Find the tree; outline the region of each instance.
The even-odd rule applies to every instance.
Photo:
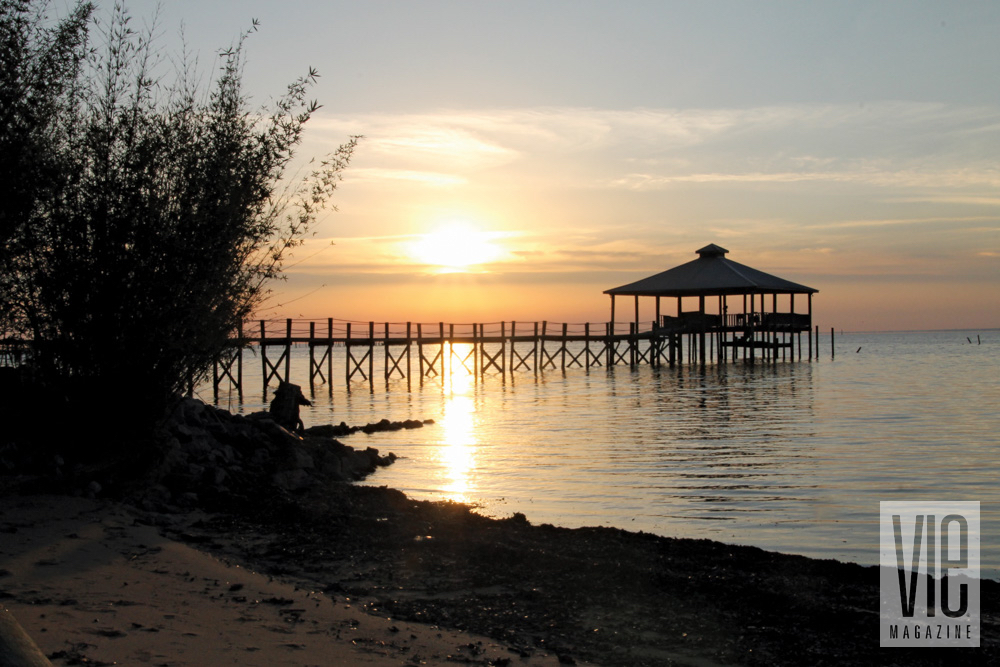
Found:
[[[103,31],[104,47],[91,53],[81,27],[93,11],[85,2],[53,30],[42,27],[38,1],[1,2],[3,33],[34,30],[36,46],[25,59],[33,65],[65,42],[65,66],[31,84],[39,96],[49,95],[53,112],[37,125],[38,143],[22,155],[30,168],[6,174],[27,194],[16,207],[2,201],[2,219],[13,221],[5,247],[7,275],[3,307],[11,314],[7,325],[33,341],[31,368],[36,386],[62,409],[86,416],[110,400],[116,402],[115,426],[132,430],[151,426],[189,382],[201,379],[232,343],[232,335],[264,300],[290,249],[299,243],[335,190],[357,142],[352,137],[304,179],[288,185],[283,178],[306,123],[319,106],[305,97],[318,76],[314,70],[291,84],[269,113],[253,112],[242,90],[243,45],[256,25],[220,55],[220,70],[208,95],[199,90],[187,65],[172,86],[161,83],[150,33],[133,31],[129,13],[118,4]],[[4,141],[20,132],[15,123],[0,125]],[[25,20],[27,6],[35,9],[34,19]]]
[[[72,90],[79,77],[83,61],[87,55],[87,26],[94,9],[90,3],[80,2],[63,21],[52,24],[45,17],[46,4],[28,0],[0,0],[0,252],[0,329],[0,333],[9,332],[15,311],[10,301],[14,259],[23,259],[24,247],[15,247],[23,238],[35,203],[51,197],[61,178],[57,152],[53,150],[59,126],[56,120],[64,114],[63,106],[72,99]]]

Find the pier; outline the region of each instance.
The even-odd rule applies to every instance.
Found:
[[[260,320],[239,333],[240,344],[214,366],[213,387],[216,401],[222,389],[244,395],[244,366],[254,361],[260,365],[264,393],[281,381],[307,381],[314,394],[320,387],[331,393],[340,383],[349,391],[405,381],[406,387],[443,379],[450,370],[459,369],[473,377],[500,376],[619,366],[773,362],[814,357],[812,332],[808,331],[808,345],[804,350],[803,335],[808,330],[808,318],[789,318],[787,313],[752,313],[717,316],[701,313],[682,313],[678,317],[662,316],[659,321],[603,323],[508,322],[478,323],[398,323],[354,322],[328,318],[324,320]],[[308,378],[291,375],[292,350],[295,346],[308,347]]]

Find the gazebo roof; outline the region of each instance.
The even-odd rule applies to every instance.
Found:
[[[728,259],[724,256],[730,251],[714,244],[710,244],[696,251],[699,258],[635,282],[604,291],[605,294],[635,296],[683,296],[751,294],[810,294],[818,292],[816,289],[789,281]]]

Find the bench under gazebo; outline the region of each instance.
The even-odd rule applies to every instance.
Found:
[[[635,327],[639,330],[639,297],[655,297],[656,316],[653,330],[668,340],[671,360],[681,355],[683,336],[688,335],[690,356],[705,363],[710,346],[720,361],[742,358],[753,360],[757,350],[766,358],[776,359],[787,351],[793,358],[798,341],[798,358],[802,356],[802,332],[808,333],[808,357],[812,357],[812,296],[819,290],[780,278],[726,258],[728,250],[712,243],[698,250],[697,259],[635,282],[604,291],[611,296],[611,323],[615,321],[616,297],[634,297]],[[660,312],[663,298],[676,298],[676,315],[665,315]],[[684,310],[685,300],[697,299],[697,309]],[[803,314],[796,311],[796,295],[805,295],[797,302],[807,310]]]

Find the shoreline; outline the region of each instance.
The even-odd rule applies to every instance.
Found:
[[[354,483],[396,459],[373,448],[356,449],[324,435],[295,436],[264,415],[240,417],[186,398],[180,402],[150,459],[94,469],[58,461],[54,474],[6,479],[0,497],[0,599],[56,665],[87,664],[219,665],[433,664],[520,665],[598,664],[606,666],[868,664],[884,662],[889,654],[878,649],[879,568],[792,555],[701,539],[676,538],[606,527],[571,528],[531,524],[522,513],[503,519],[486,518],[465,504],[416,500],[392,488]],[[1000,582],[981,581],[983,640],[981,649],[952,649],[947,658],[1000,662]],[[890,659],[905,664],[945,664],[938,651],[894,650]],[[44,471],[45,458],[33,462]]]
[[[389,488],[336,484],[279,502],[269,498],[211,510],[149,511],[119,502],[48,496],[3,497],[0,599],[58,666],[76,658],[127,664],[144,655],[150,664],[190,665],[215,664],[481,664],[718,665],[871,664],[889,656],[877,647],[878,568],[781,554],[704,540],[674,539],[610,528],[563,528],[531,525],[522,515],[500,520],[481,517],[464,505],[413,500]],[[997,624],[998,583],[983,581],[983,648],[948,652],[949,658],[997,659],[1000,645],[987,629]],[[892,657],[908,664],[943,664],[933,651],[892,651]]]

